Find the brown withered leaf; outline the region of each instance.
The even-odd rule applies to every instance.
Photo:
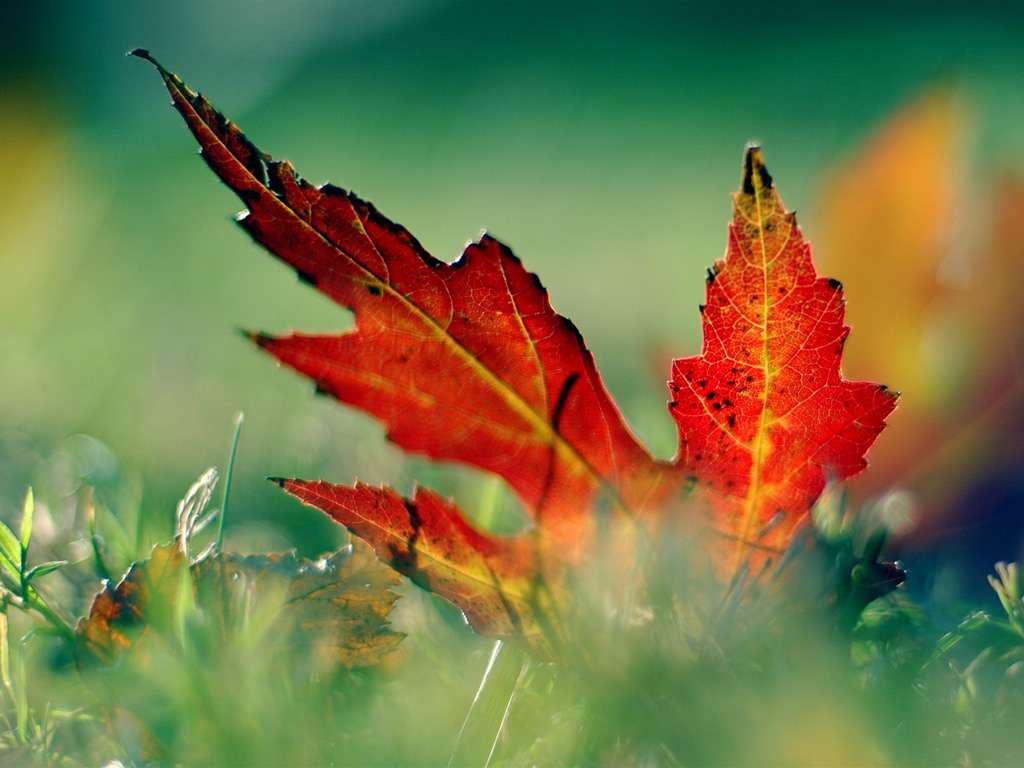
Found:
[[[230,584],[231,596],[228,612],[245,610],[249,602],[264,595],[278,594],[283,604],[279,621],[291,631],[277,634],[282,642],[307,644],[315,651],[347,667],[372,666],[397,647],[403,635],[390,629],[388,619],[398,595],[391,590],[400,580],[395,572],[383,566],[369,548],[360,541],[314,561],[298,557],[295,552],[252,555],[227,554],[205,558],[192,567],[200,605],[213,605],[221,597],[221,584]]]
[[[398,595],[390,589],[398,583],[398,575],[381,564],[365,545],[357,542],[314,561],[298,557],[294,551],[260,555],[210,554],[189,565],[190,584],[197,607],[227,626],[232,626],[263,601],[278,608],[273,636],[283,644],[301,643],[326,659],[350,668],[374,666],[397,647],[404,635],[390,629],[389,616]],[[85,658],[110,664],[126,651],[144,654],[144,640],[149,633],[165,631],[179,597],[186,560],[181,547],[178,543],[155,546],[149,559],[133,563],[117,585],[105,584],[76,630]]]
[[[185,563],[183,552],[176,544],[164,544],[153,547],[149,559],[133,562],[116,586],[107,581],[94,599],[89,613],[78,622],[76,633],[87,658],[91,658],[107,663],[114,661],[121,653],[137,644],[149,632],[164,627],[169,607],[174,603]]]

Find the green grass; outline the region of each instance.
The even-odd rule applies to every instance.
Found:
[[[1017,567],[1000,564],[991,579],[1001,610],[912,602],[892,565],[879,560],[885,532],[867,528],[834,491],[818,506],[815,528],[761,579],[741,578],[726,588],[716,582],[699,546],[685,536],[667,535],[636,552],[638,568],[626,568],[602,547],[573,581],[573,598],[565,608],[571,639],[558,661],[535,659],[514,644],[475,637],[452,608],[407,584],[391,619],[408,637],[383,664],[361,670],[327,664],[281,629],[284,603],[272,594],[251,593],[243,609],[225,613],[210,591],[153,590],[164,605],[153,606],[147,640],[111,664],[91,662],[73,637],[71,616],[83,614],[104,573],[118,572],[169,537],[170,527],[154,524],[137,506],[106,505],[101,498],[130,498],[108,486],[93,506],[90,492],[77,491],[74,531],[49,528],[56,499],[27,497],[20,532],[0,528],[2,577],[0,763],[14,765],[157,765],[262,766],[465,765],[469,766],[588,765],[1015,765],[1024,759],[1018,719],[1024,705],[1024,609]],[[177,514],[194,522],[205,517],[216,476],[209,472]],[[221,537],[212,524],[189,545],[193,553]]]

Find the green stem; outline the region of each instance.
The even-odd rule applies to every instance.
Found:
[[[55,611],[49,607],[34,588],[30,586],[25,594],[27,606],[33,609],[46,619],[58,632],[66,638],[73,641],[76,636],[73,627]]]

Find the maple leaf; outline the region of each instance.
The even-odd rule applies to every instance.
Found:
[[[670,408],[680,429],[680,463],[705,492],[717,515],[718,529],[733,541],[732,569],[759,551],[778,551],[785,547],[830,478],[845,479],[866,467],[865,453],[883,428],[898,396],[880,384],[844,381],[840,371],[842,351],[850,329],[844,323],[843,287],[837,280],[818,277],[795,215],[785,209],[757,145],[746,151],[740,190],[734,194],[734,210],[725,258],[714,265],[707,277],[707,303],[701,308],[704,340],[701,356],[673,361]]]
[[[351,192],[326,183],[316,188],[298,176],[288,161],[274,161],[180,79],[157,65],[176,107],[199,142],[204,160],[249,208],[237,221],[256,241],[296,269],[300,278],[354,313],[357,329],[340,335],[251,336],[255,342],[285,364],[313,379],[321,391],[369,412],[386,423],[389,439],[408,451],[469,464],[502,476],[517,492],[533,516],[579,517],[599,490],[626,509],[642,507],[668,472],[634,438],[599,377],[591,354],[574,325],[551,309],[546,289],[503,244],[487,234],[467,246],[458,262],[449,265],[430,256],[410,233]]]
[[[781,509],[787,518],[767,544],[782,547],[824,486],[826,471],[843,478],[863,468],[865,452],[896,402],[893,394],[875,384],[843,382],[838,359],[846,335],[839,284],[817,278],[794,218],[782,209],[757,148],[749,151],[730,242],[731,255],[709,283],[704,356],[674,363],[671,409],[680,425],[683,446],[676,462],[657,462],[634,437],[601,381],[592,356],[572,322],[555,313],[539,280],[501,242],[486,234],[451,265],[432,258],[410,233],[354,194],[329,184],[313,186],[297,175],[289,162],[272,160],[199,94],[140,50],[134,54],[153,62],[211,169],[247,206],[237,220],[256,241],[296,270],[300,278],[355,314],[356,329],[340,335],[249,335],[264,351],[315,381],[318,389],[383,420],[389,438],[407,451],[464,463],[501,476],[517,492],[534,524],[532,531],[513,537],[497,537],[473,528],[454,504],[423,488],[408,499],[387,488],[276,478],[284,489],[348,527],[395,569],[461,608],[478,632],[525,636],[535,647],[548,648],[559,638],[558,606],[564,572],[592,550],[598,502],[604,500],[615,516],[656,529],[657,513],[679,494],[685,472],[713,505],[718,531],[734,543],[736,563],[748,556],[759,526]],[[747,320],[730,302],[752,297]],[[740,248],[766,262],[746,267]]]
[[[271,160],[199,94],[154,62],[209,166],[249,208],[237,221],[256,241],[296,269],[300,278],[356,314],[356,330],[338,335],[249,335],[258,345],[286,365],[313,379],[320,391],[367,411],[386,423],[388,437],[405,450],[472,465],[500,476],[515,490],[544,537],[497,538],[472,530],[453,506],[426,491],[407,502],[388,490],[337,489],[326,511],[368,541],[399,570],[461,606],[481,630],[501,635],[527,631],[516,607],[521,575],[535,576],[544,561],[576,561],[585,553],[593,525],[592,503],[602,496],[618,511],[632,515],[656,508],[679,485],[677,468],[654,460],[630,431],[604,385],[580,333],[570,321],[552,310],[546,289],[503,244],[486,234],[451,265],[432,258],[411,234],[352,193],[327,183],[316,187],[297,176],[290,163]],[[308,499],[313,493],[291,482],[286,489]],[[496,613],[480,607],[484,603],[502,606]],[[356,497],[373,511],[352,506]],[[529,600],[541,600],[534,588]]]
[[[391,489],[372,487],[361,482],[352,487],[322,482],[275,479],[287,492],[333,517],[372,546],[388,563],[422,587],[448,599],[463,611],[471,625],[481,634],[501,636],[517,635],[525,638],[536,647],[550,650],[562,635],[557,606],[557,584],[546,583],[540,572],[544,567],[538,547],[548,542],[524,536],[503,539],[483,533],[470,526],[456,506],[428,489],[417,489],[412,499],[405,499]],[[549,553],[549,564],[556,561],[555,553]]]

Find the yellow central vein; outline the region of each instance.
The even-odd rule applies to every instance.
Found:
[[[733,567],[734,572],[740,567],[747,551],[751,546],[751,533],[756,521],[759,497],[762,483],[762,468],[765,456],[766,442],[766,424],[768,417],[768,391],[770,372],[768,321],[769,304],[768,295],[768,262],[766,245],[764,235],[764,217],[762,209],[762,180],[752,162],[751,167],[751,179],[754,190],[754,197],[757,220],[756,224],[760,244],[763,282],[762,311],[763,330],[762,335],[762,359],[763,371],[762,408],[757,432],[753,441],[751,476],[743,516],[740,527]]]

